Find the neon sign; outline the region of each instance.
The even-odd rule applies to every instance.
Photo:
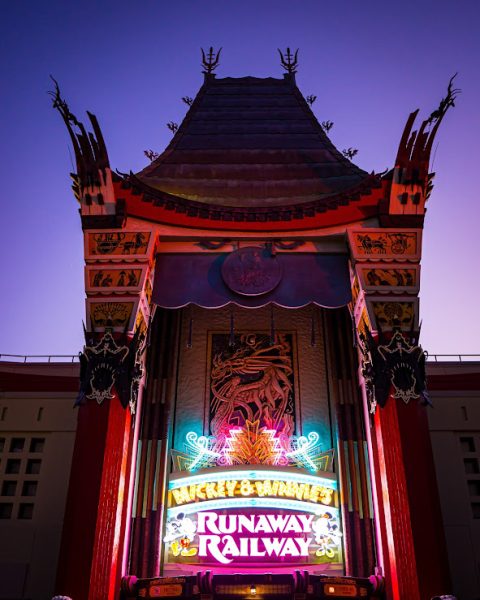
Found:
[[[202,468],[218,466],[254,465],[258,464],[274,466],[296,466],[307,469],[314,473],[320,471],[328,471],[331,465],[333,450],[322,452],[319,433],[311,432],[306,436],[286,435],[265,427],[261,427],[259,420],[252,422],[246,420],[245,425],[240,427],[232,428],[227,435],[213,436],[199,436],[194,432],[187,433],[185,443],[185,452],[172,451],[172,457],[177,471],[188,471],[193,472]]]
[[[339,559],[341,536],[337,517],[330,512],[321,513],[317,515],[288,512],[281,514],[274,512],[233,513],[221,514],[215,511],[200,511],[195,518],[188,517],[181,513],[167,521],[167,532],[163,541],[169,545],[171,558],[186,562],[193,557],[222,565],[228,565],[232,563],[271,562],[275,561],[300,563],[319,562],[332,562]]]
[[[341,563],[341,539],[336,482],[333,475],[326,474],[322,477],[302,473],[292,468],[274,470],[259,466],[249,470],[238,468],[206,469],[201,473],[186,476],[172,475],[169,485],[166,531],[164,538],[168,562],[205,563],[221,566],[258,563]]]

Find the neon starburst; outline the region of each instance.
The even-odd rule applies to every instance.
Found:
[[[225,438],[225,445],[223,449],[222,462],[227,465],[240,464],[263,464],[274,465],[287,464],[285,457],[285,452],[282,447],[276,431],[265,427],[260,427],[259,419],[253,422],[246,420],[245,426],[230,430],[230,435]]]

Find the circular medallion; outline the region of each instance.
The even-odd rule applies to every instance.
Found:
[[[235,293],[246,296],[256,296],[265,294],[271,291],[280,283],[282,276],[282,268],[277,258],[261,247],[245,247],[231,253],[225,260],[222,265],[221,271],[224,282]]]

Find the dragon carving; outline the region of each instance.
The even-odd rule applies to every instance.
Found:
[[[211,417],[210,426],[211,434],[219,438],[228,434],[232,427],[244,427],[247,421],[252,422],[259,421],[260,426],[275,430],[280,434],[287,436],[295,434],[293,399],[293,373],[291,353],[291,345],[286,334],[277,334],[275,343],[270,345],[268,335],[243,334],[233,353],[221,352],[215,354],[212,361],[211,378]]]

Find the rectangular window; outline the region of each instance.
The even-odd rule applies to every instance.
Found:
[[[10,481],[8,480],[3,482],[2,489],[2,496],[14,496],[16,492],[17,481]]]
[[[464,460],[464,464],[465,472],[468,474],[478,474],[480,471],[478,461],[478,459],[474,458],[465,458]]]
[[[0,438],[0,452],[3,452],[5,444],[5,438],[1,437],[3,438]]]
[[[460,443],[462,452],[465,453],[475,452],[475,445],[474,438],[472,437],[460,437]]]
[[[20,459],[9,459],[7,460],[6,469],[6,474],[16,474],[20,473],[21,461]]]
[[[468,486],[469,494],[472,496],[480,496],[480,480],[470,480],[467,482]]]
[[[4,421],[6,420],[7,412],[7,407],[1,407],[0,410],[0,421]]]
[[[37,486],[38,485],[37,481],[24,481],[22,489],[22,496],[36,496]]]
[[[1,502],[0,505],[0,519],[10,519],[12,514],[13,507],[13,503],[7,503]]]
[[[26,470],[26,474],[32,475],[35,474],[35,475],[40,473],[41,464],[41,460],[39,459],[29,459],[27,462]]]
[[[474,519],[480,519],[480,502],[474,502],[471,504],[472,508],[472,515]]]
[[[33,453],[38,453],[43,452],[45,440],[45,438],[32,438],[30,444],[30,452]]]
[[[34,507],[33,503],[21,503],[19,506],[18,514],[18,518],[21,519],[32,519],[33,515],[33,507]]]
[[[10,444],[10,451],[11,453],[15,453],[22,452],[24,448],[25,442],[25,438],[17,438],[15,437],[11,439]]]

